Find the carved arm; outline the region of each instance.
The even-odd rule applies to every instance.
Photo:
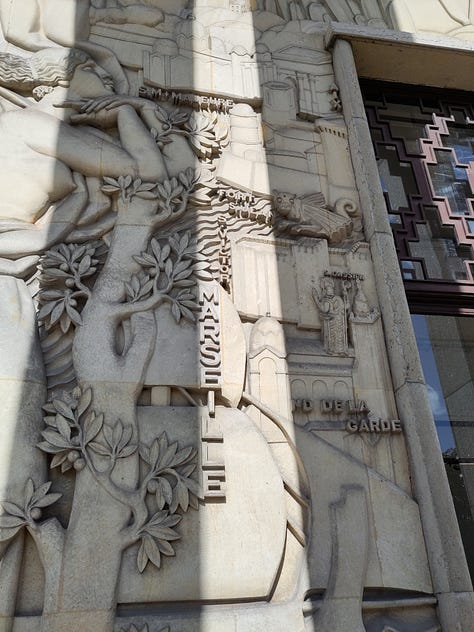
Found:
[[[34,225],[25,225],[25,228],[5,232],[0,234],[0,257],[8,257],[17,258],[43,252],[62,239],[73,229],[80,214],[86,206],[88,197],[84,179],[80,174],[74,173],[73,177],[77,188],[63,200],[55,206],[53,211],[50,215],[50,221],[40,226]]]

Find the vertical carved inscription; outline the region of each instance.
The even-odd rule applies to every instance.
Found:
[[[204,409],[201,418],[201,439],[202,461],[202,483],[203,495],[205,500],[220,498],[225,498],[225,466],[223,446],[223,436],[220,425],[213,413],[208,409]]]
[[[221,383],[221,368],[222,364],[221,349],[221,333],[219,311],[219,288],[215,286],[199,287],[199,303],[201,307],[199,319],[200,347],[200,366],[201,382],[204,387],[213,388],[217,388]]]

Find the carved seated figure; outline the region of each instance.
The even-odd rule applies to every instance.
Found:
[[[474,8],[468,0],[417,0],[417,2],[409,2],[405,0],[383,0],[382,4],[392,20],[393,24],[401,30],[410,32],[423,31],[449,34],[463,39],[474,40],[474,27],[473,23],[474,13]]]

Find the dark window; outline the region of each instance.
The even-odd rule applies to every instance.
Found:
[[[474,576],[474,255],[474,94],[445,91],[375,82],[362,82],[367,115],[403,278],[441,447],[471,572]]]

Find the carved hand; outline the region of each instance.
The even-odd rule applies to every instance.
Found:
[[[112,94],[92,99],[84,99],[71,101],[67,102],[67,106],[77,109],[82,113],[90,113],[99,112],[103,110],[112,110],[119,107],[127,105],[132,106],[136,111],[140,111],[146,106],[153,110],[157,108],[152,102],[142,98],[126,95],[120,95]]]

